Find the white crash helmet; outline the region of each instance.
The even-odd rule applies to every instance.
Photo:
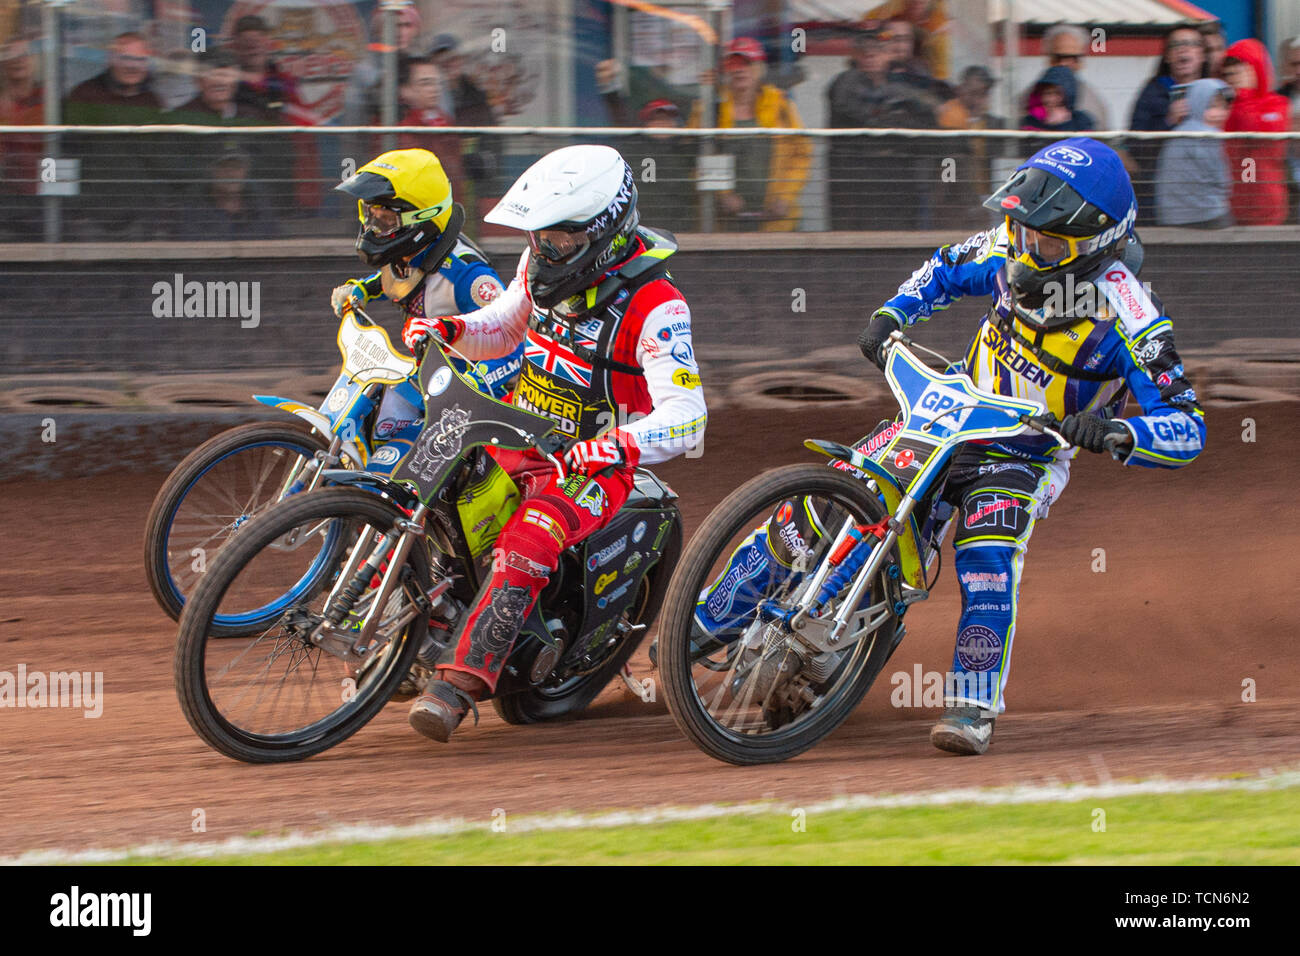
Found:
[[[531,251],[527,275],[530,297],[541,308],[551,307],[595,284],[602,275],[628,255],[639,220],[636,188],[632,170],[616,149],[601,145],[577,145],[554,150],[529,167],[485,217],[485,221],[527,232]]]

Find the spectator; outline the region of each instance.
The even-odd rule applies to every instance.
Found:
[[[834,137],[829,144],[829,176],[830,216],[832,229],[857,230],[868,228],[875,217],[886,217],[898,228],[922,228],[927,222],[931,181],[928,158],[921,154],[916,140],[900,137]],[[937,124],[934,99],[907,81],[907,72],[894,70],[892,58],[902,47],[893,45],[887,29],[869,24],[852,36],[849,68],[837,75],[828,89],[829,125],[833,128],[886,128],[891,127],[934,128]]]
[[[977,65],[968,67],[963,72],[954,97],[942,105],[937,118],[939,127],[946,129],[975,130],[1003,129],[1006,121],[990,112],[990,91],[996,81],[988,69]],[[958,142],[957,152],[964,156],[958,163],[957,180],[959,195],[952,200],[951,208],[953,215],[961,215],[958,208],[976,210],[969,215],[968,223],[972,227],[985,224],[988,217],[980,204],[994,189],[991,165],[992,147],[988,138],[973,136]]]
[[[371,41],[367,58],[357,63],[345,91],[343,119],[345,125],[360,126],[371,123],[373,117],[381,115],[381,100],[384,63],[383,49],[384,11],[382,5],[376,5],[370,24]],[[397,38],[398,55],[414,56],[419,54],[417,41],[423,26],[419,12],[414,5],[398,9]]]
[[[1220,228],[1234,224],[1229,205],[1232,177],[1221,139],[1177,139],[1167,141],[1159,155],[1156,178],[1155,199],[1159,225],[1198,228]],[[1182,100],[1184,119],[1174,128],[1180,132],[1200,131],[1211,132],[1223,130],[1233,97],[1233,90],[1222,80],[1203,78],[1175,88],[1176,97]]]
[[[244,15],[235,22],[232,50],[238,60],[240,75],[235,98],[238,103],[257,111],[278,123],[298,125],[315,125],[316,117],[302,104],[295,79],[279,69],[271,58],[272,46],[269,27],[262,17],[255,15]]]
[[[432,42],[429,56],[444,78],[442,109],[450,112],[454,125],[470,127],[496,127],[499,120],[489,102],[488,95],[466,70],[464,58],[458,52],[459,41],[452,34],[439,34]],[[500,140],[490,135],[461,141],[463,164],[467,179],[452,178],[460,192],[467,197],[468,208],[472,210],[478,195],[493,195],[496,173],[499,168]],[[480,217],[470,214],[467,218],[467,229],[476,229]]]
[[[1058,23],[1048,28],[1043,35],[1041,46],[1047,58],[1047,67],[1064,66],[1074,71],[1076,91],[1075,99],[1078,108],[1092,117],[1095,129],[1110,129],[1109,114],[1103,99],[1091,85],[1086,83],[1080,75],[1089,52],[1089,34],[1080,27],[1063,23]],[[1017,102],[1025,105],[1034,89],[1030,86],[1021,91]]]
[[[1054,66],[1048,68],[1034,85],[1028,98],[1026,114],[1021,121],[1021,129],[1061,132],[1074,132],[1095,130],[1095,122],[1092,116],[1085,111],[1075,108],[1077,90],[1074,72],[1066,66]]]
[[[882,35],[888,44],[890,63],[890,79],[906,84],[932,97],[934,108],[954,95],[951,87],[931,74],[928,62],[921,54],[921,32],[908,21],[896,18],[884,24]]]
[[[151,55],[147,41],[140,33],[129,32],[118,35],[114,40],[110,52],[108,69],[75,87],[69,95],[63,118],[70,124],[87,125],[134,124],[156,122],[161,108],[161,102],[153,91],[150,71]]]
[[[1223,79],[1222,70],[1222,64],[1227,44],[1222,24],[1216,21],[1199,24],[1198,30],[1201,34],[1205,44],[1207,67],[1206,75],[1214,78]]]
[[[806,138],[791,136],[770,137],[747,136],[734,138],[726,144],[735,157],[736,189],[718,194],[721,209],[729,228],[739,231],[786,231],[796,229],[800,218],[799,198],[811,168],[812,146]],[[718,104],[718,128],[803,128],[797,109],[782,90],[763,83],[767,54],[754,38],[740,36],[727,45],[723,66],[725,88]],[[705,125],[698,104],[692,115],[692,126]]]
[[[873,21],[907,22],[914,30],[919,40],[917,53],[923,58],[926,65],[925,74],[940,80],[947,80],[951,73],[949,41],[950,24],[943,0],[888,0],[867,13],[866,20]],[[909,51],[908,58],[914,55],[914,51]]]
[[[0,218],[0,227],[11,239],[29,235],[38,228],[39,206],[36,197],[40,161],[45,152],[42,136],[36,135],[10,134],[0,138],[0,196],[4,197],[5,215]],[[44,122],[44,103],[43,90],[37,81],[36,64],[27,39],[15,39],[0,47],[0,125],[38,125]]]
[[[446,104],[450,103],[450,97],[444,95],[447,87],[444,74],[430,59],[404,58],[399,64],[399,102],[401,109],[397,125],[406,126],[449,127],[456,124],[452,115],[444,111]],[[437,155],[444,170],[453,183],[462,183],[464,170],[461,155],[460,136],[453,134],[424,135],[416,134],[402,134],[398,140],[398,149],[420,148],[429,150]]]
[[[172,112],[174,122],[207,125],[223,125],[233,122],[241,122],[245,125],[272,124],[275,118],[259,106],[240,101],[237,96],[240,85],[239,61],[233,52],[225,49],[215,49],[202,54],[198,79],[198,95]]]
[[[1280,58],[1283,81],[1276,91],[1289,100],[1291,123],[1290,128],[1293,132],[1300,128],[1300,37],[1293,37],[1283,42],[1280,52]],[[1296,208],[1295,200],[1297,192],[1300,192],[1300,140],[1288,140],[1288,163],[1290,175],[1289,190],[1292,198],[1288,203],[1288,208]]]
[[[616,145],[635,174],[642,221],[652,228],[691,232],[697,229],[697,200],[694,178],[694,163],[697,143],[674,132],[683,126],[681,111],[674,102],[658,99],[645,105],[635,118],[636,125],[651,131],[636,133],[620,140]]]
[[[445,80],[443,103],[444,110],[449,110],[456,126],[490,127],[498,125],[498,120],[491,108],[487,95],[465,70],[464,59],[457,52],[459,41],[452,34],[439,34],[432,42],[429,55],[431,60],[440,70]]]
[[[198,95],[169,114],[171,122],[197,125],[234,127],[272,125],[275,118],[256,106],[237,100],[240,73],[237,57],[229,49],[219,48],[199,54]],[[204,149],[214,145],[229,152],[238,150],[248,155],[250,166],[249,174],[276,202],[275,214],[284,215],[302,208],[291,184],[301,178],[295,174],[296,155],[287,136],[248,135],[240,137],[233,134],[214,143],[210,140],[203,140]],[[195,143],[193,136],[178,135],[172,146],[172,158],[181,157],[173,176],[179,181],[187,182],[192,173],[187,157],[192,153]]]
[[[261,16],[245,14],[235,22],[232,50],[239,61],[240,77],[235,96],[237,104],[265,116],[267,122],[289,125],[317,125],[320,119],[300,98],[296,80],[278,67],[271,58],[272,42],[269,26]],[[295,168],[299,170],[319,170],[321,166],[321,144],[317,137],[310,135],[295,135],[291,139]],[[295,206],[300,210],[319,209],[323,201],[315,175],[295,176],[294,189]],[[328,141],[325,148],[330,152],[336,144]]]
[[[139,137],[113,134],[66,135],[62,144],[64,155],[81,158],[79,195],[64,206],[68,211],[68,238],[76,240],[127,239],[156,238],[156,213],[143,208],[137,201],[138,190],[165,177],[160,158],[161,150],[142,149]],[[129,31],[115,37],[109,51],[108,70],[74,87],[65,103],[62,118],[70,125],[152,124],[162,121],[161,104],[153,89],[150,48],[143,35]]]
[[[633,126],[634,116],[650,102],[661,100],[672,102],[686,116],[693,110],[698,96],[698,87],[677,85],[669,80],[669,50],[660,50],[662,61],[652,66],[625,66],[619,60],[611,58],[597,62],[593,68],[597,91],[605,102],[609,117],[609,125],[622,126]],[[714,84],[715,78],[709,70],[701,79],[701,83]]]
[[[1227,152],[1233,177],[1232,212],[1238,223],[1245,225],[1278,225],[1287,219],[1286,158],[1286,141],[1231,139],[1227,141]],[[1266,48],[1257,39],[1244,39],[1226,48],[1223,64],[1223,78],[1237,93],[1224,128],[1230,132],[1246,131],[1281,132],[1290,128],[1289,103],[1285,96],[1272,92],[1273,70]]]
[[[1170,92],[1177,86],[1181,86],[1208,75],[1205,39],[1194,26],[1178,26],[1165,33],[1163,53],[1157,71],[1146,84],[1136,100],[1129,125],[1131,129],[1145,131],[1169,131],[1185,118],[1186,99],[1174,101]],[[1154,178],[1163,140],[1133,140],[1129,153],[1138,168],[1133,183],[1138,198],[1139,222],[1152,222],[1156,206]]]
[[[227,241],[275,238],[279,232],[277,220],[261,187],[250,181],[252,158],[244,151],[234,147],[223,153],[212,166],[208,179],[197,185],[197,189],[185,204],[188,214],[184,221],[184,232],[177,237]]]

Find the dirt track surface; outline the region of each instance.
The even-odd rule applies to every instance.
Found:
[[[838,795],[1163,775],[1173,777],[1295,766],[1300,759],[1300,657],[1295,643],[1300,632],[1300,510],[1295,507],[1295,471],[1300,462],[1300,403],[1211,408],[1209,448],[1199,461],[1179,473],[1122,468],[1099,455],[1080,458],[1065,496],[1035,531],[1026,565],[1008,703],[988,756],[972,759],[940,754],[926,740],[936,709],[891,706],[891,674],[947,670],[958,611],[957,587],[948,569],[931,599],[908,613],[909,635],[858,712],[822,746],[784,765],[741,769],[713,762],[680,737],[663,703],[644,703],[616,683],[578,720],[536,727],[509,727],[486,707],[481,725],[464,727],[451,745],[437,746],[408,730],[404,705],[394,704],[344,745],[304,763],[274,766],[241,765],[206,749],[185,724],[171,686],[172,624],[152,602],[141,565],[143,519],[163,474],[0,484],[9,553],[0,573],[0,671],[104,671],[105,704],[99,720],[72,710],[0,709],[0,857],[38,848],[86,849],[308,829],[346,822],[405,823],[439,816],[487,821],[496,807],[513,814],[768,799],[801,802]],[[660,471],[681,495],[689,531],[730,489],[768,465],[813,458],[799,447],[804,436],[848,440],[866,432],[886,409],[743,414],[730,408],[712,417],[705,459],[674,462]],[[1256,421],[1256,442],[1241,442],[1243,417]],[[1244,679],[1256,681],[1257,702],[1242,702]],[[196,809],[206,816],[206,834],[190,832]],[[1093,572],[1096,548],[1105,548],[1106,572]],[[632,665],[639,677],[652,676],[643,654]]]

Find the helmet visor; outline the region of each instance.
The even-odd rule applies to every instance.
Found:
[[[1077,257],[1080,251],[1078,241],[1074,238],[1045,232],[1028,227],[1007,217],[1007,228],[1015,259],[1040,271],[1055,268]]]
[[[378,204],[367,203],[360,199],[358,205],[359,217],[365,230],[378,238],[386,238],[396,233],[402,227],[402,215],[400,211],[391,207]]]
[[[589,246],[590,241],[585,231],[572,232],[558,229],[546,229],[528,232],[528,241],[534,255],[551,263],[560,264],[571,260],[580,255]]]

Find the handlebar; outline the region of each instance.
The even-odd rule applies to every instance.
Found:
[[[1046,434],[1060,442],[1064,448],[1074,447],[1058,432],[1063,423],[1050,412],[1046,412],[1037,416],[1020,415],[1019,420],[1033,430]],[[1125,434],[1113,433],[1105,436],[1103,443],[1106,450],[1116,457],[1130,445],[1129,437]]]
[[[1059,432],[1063,423],[1048,411],[1036,416],[1019,415],[1018,420],[1033,430],[1051,436],[1065,448],[1075,447]],[[1129,436],[1116,433],[1104,437],[1104,449],[1118,459],[1121,452],[1130,445]],[[887,354],[889,350],[898,345],[910,347],[916,344],[900,330],[893,331],[887,340],[881,347],[882,354]]]

